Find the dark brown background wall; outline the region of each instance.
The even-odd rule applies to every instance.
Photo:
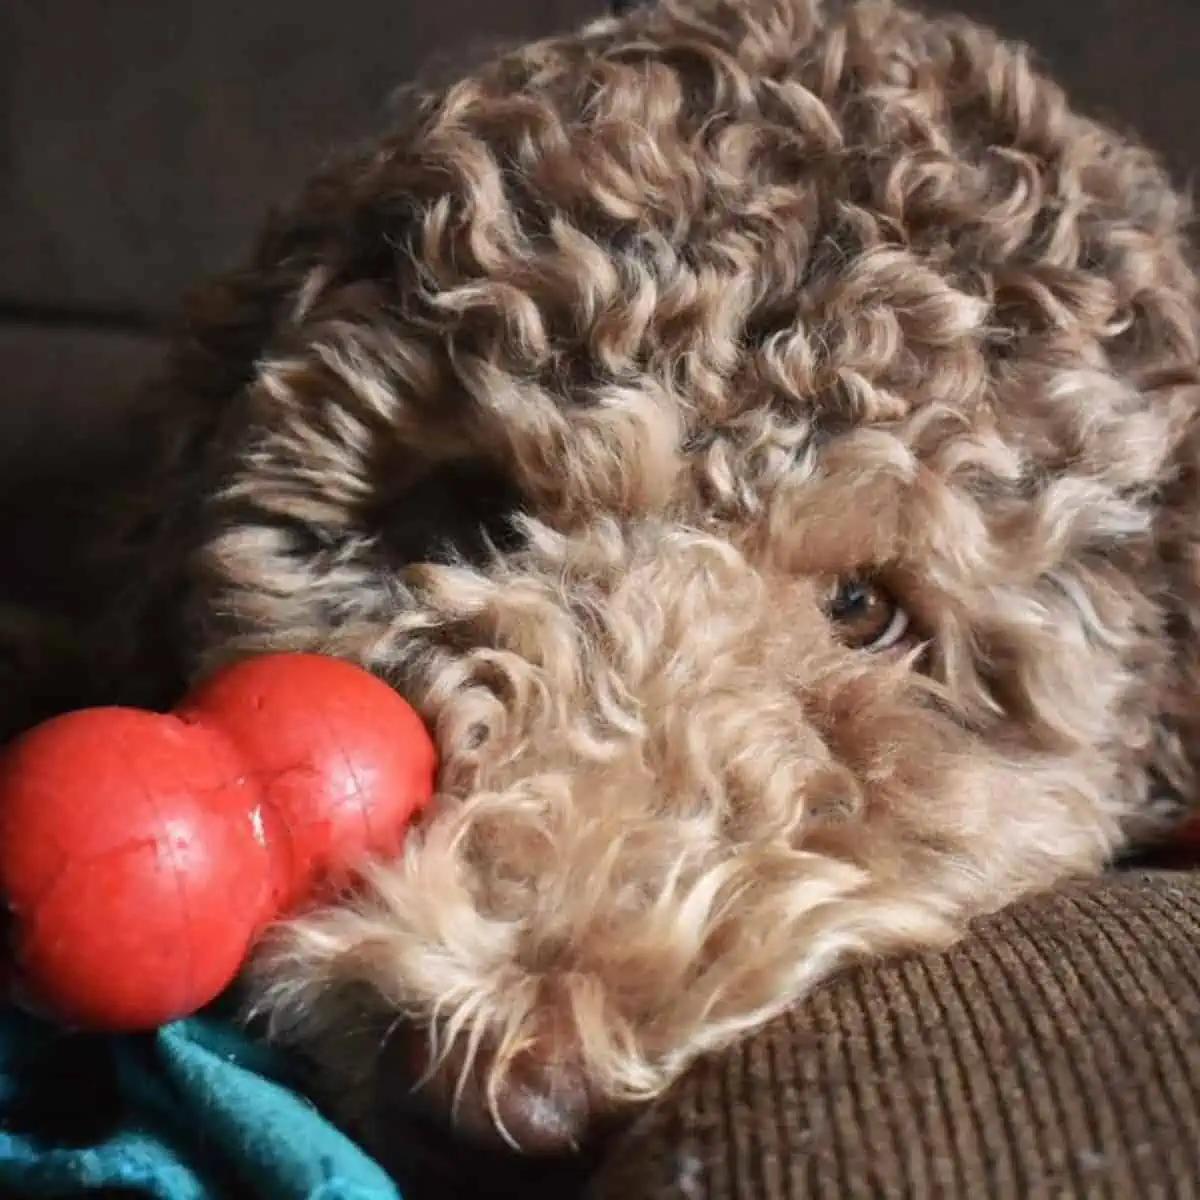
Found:
[[[192,281],[225,265],[240,252],[268,204],[285,197],[328,147],[368,128],[394,87],[432,57],[456,53],[474,41],[526,37],[571,26],[602,11],[605,0],[149,0],[0,0],[0,485],[19,495],[0,507],[0,585],[4,575],[5,551],[34,501],[26,487],[51,458],[64,462],[93,448],[103,413],[132,387],[154,357],[155,339],[146,331]],[[1200,0],[961,0],[958,7],[1032,43],[1085,107],[1141,134],[1163,151],[1183,181],[1200,161]]]
[[[138,331],[176,303],[181,291],[239,254],[269,203],[285,198],[327,149],[368,129],[394,89],[422,63],[474,41],[528,37],[573,25],[602,9],[601,0],[179,0],[0,0],[0,478],[57,448],[64,455],[91,437],[96,415],[127,391],[153,357],[154,344]]]

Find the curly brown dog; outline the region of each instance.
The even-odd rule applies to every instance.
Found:
[[[408,98],[401,127],[327,170],[268,232],[250,264],[199,296],[173,372],[147,413],[158,475],[106,559],[117,582],[93,644],[148,660],[162,648],[188,675],[250,650],[313,649],[352,657],[390,680],[428,718],[441,754],[440,796],[400,860],[370,868],[360,897],[291,922],[266,944],[249,983],[275,1034],[312,1052],[347,1120],[366,1128],[389,1092],[414,1085],[468,1131],[542,1151],[574,1142],[612,1111],[660,1092],[693,1060],[776,1015],[850,957],[946,943],[973,917],[1074,873],[1096,871],[1193,795],[1199,730],[1200,332],[1182,201],[1150,153],[1079,115],[1021,51],[963,20],[927,18],[877,1],[822,8],[815,0],[673,0],[513,52]]]

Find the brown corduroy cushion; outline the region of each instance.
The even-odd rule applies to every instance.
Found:
[[[975,934],[951,951],[856,968],[830,984],[805,1005],[727,1055],[702,1065],[616,1144],[590,1191],[591,1200],[734,1200],[884,1197],[1075,1197],[1183,1198],[1200,1195],[1200,873],[1137,872],[1069,886],[980,923]]]

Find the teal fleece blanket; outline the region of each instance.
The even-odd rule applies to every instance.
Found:
[[[13,1008],[0,1008],[0,1195],[34,1198],[80,1196],[123,1188],[159,1200],[401,1200],[385,1172],[325,1119],[301,1091],[291,1061],[244,1034],[217,1013],[202,1014],[142,1035],[103,1037],[68,1034]]]

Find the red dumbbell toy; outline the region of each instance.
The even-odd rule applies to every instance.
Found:
[[[310,654],[273,654],[238,662],[201,683],[170,715],[116,707],[83,710],[52,719],[17,739],[0,757],[0,892],[8,906],[8,952],[14,990],[64,1022],[97,1030],[126,1031],[151,1028],[204,1007],[231,983],[262,927],[322,890],[340,885],[366,856],[395,854],[411,819],[432,795],[436,763],[433,743],[416,713],[387,684],[346,661]]]

